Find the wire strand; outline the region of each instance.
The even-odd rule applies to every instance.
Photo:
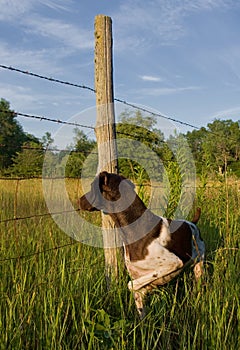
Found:
[[[81,210],[79,209],[73,209],[75,210],[70,210],[58,212],[50,213],[36,214],[23,217],[18,217],[6,219],[0,220],[0,224],[3,223],[7,223],[13,221],[19,221],[29,219],[43,217],[57,215],[59,215],[67,213],[71,213],[76,212]]]
[[[30,253],[30,254],[15,256],[16,257],[12,257],[1,259],[0,258],[0,262],[3,262],[12,260],[16,260],[20,259],[27,258],[38,255],[43,254],[47,252],[53,251],[56,250],[69,246],[79,243],[78,241],[73,241],[75,242],[68,243],[60,246],[56,246],[52,248],[47,249],[42,251]]]
[[[82,84],[82,85],[65,81],[58,79],[50,77],[45,76],[31,72],[22,70],[17,68],[0,64],[0,68],[6,69],[12,71],[13,71],[26,75],[42,79],[52,82],[62,84],[79,88],[84,89],[91,91],[95,93],[95,90],[92,88],[88,86]]]
[[[42,79],[44,79],[48,81],[67,85],[83,89],[86,89],[92,92],[96,93],[96,90],[91,87],[84,85],[82,85],[65,81],[58,79],[45,76],[31,72],[22,70],[17,68],[0,64],[0,68],[5,69],[27,75]],[[135,109],[140,110],[145,113],[151,114],[151,115],[156,117],[161,118],[168,120],[196,129],[200,129],[199,127],[172,117],[169,117],[159,113],[153,112],[147,109],[128,102],[124,100],[118,98],[114,98],[114,101],[121,103],[129,107],[131,107]]]
[[[41,121],[43,121],[41,120],[53,122],[55,123],[69,125],[78,127],[87,128],[94,130],[95,128],[96,127],[81,124],[73,122],[61,121],[63,120],[57,119],[49,118],[42,116],[30,115],[25,113],[15,112],[16,117],[17,116],[24,117],[28,118],[37,119]]]

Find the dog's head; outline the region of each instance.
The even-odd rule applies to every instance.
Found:
[[[133,183],[124,177],[122,176],[104,171],[99,174],[91,184],[91,190],[79,199],[79,209],[84,210],[91,211],[102,210],[107,213],[114,213],[122,211],[128,207],[132,202],[136,196]]]

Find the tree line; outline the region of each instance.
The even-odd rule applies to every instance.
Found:
[[[154,116],[144,115],[139,109],[133,112],[126,110],[119,117],[120,122],[116,125],[117,139],[125,138],[133,140],[124,151],[125,157],[119,158],[119,172],[130,178],[148,178],[148,171],[155,172],[160,180],[164,175],[164,168],[167,173],[175,174],[179,173],[179,160],[188,167],[194,166],[198,175],[210,174],[214,176],[229,173],[240,177],[240,121],[235,122],[229,119],[225,120],[216,119],[205,127],[182,134],[176,133],[165,138],[163,132],[156,127],[157,121]],[[80,177],[84,162],[90,153],[96,149],[96,140],[89,139],[84,132],[76,128],[74,130],[73,144],[65,150],[57,150],[54,146],[54,141],[50,133],[46,132],[41,139],[24,131],[15,114],[8,101],[0,99],[0,172],[1,176],[33,177],[42,175],[43,168],[46,174],[53,176]],[[194,164],[189,164],[189,158],[193,158]],[[153,151],[158,157],[152,157]],[[145,145],[144,150],[140,145]]]

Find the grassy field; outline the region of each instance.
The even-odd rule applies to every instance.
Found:
[[[119,264],[120,274],[118,282],[114,281],[108,291],[104,275],[104,255],[102,249],[89,246],[75,241],[61,231],[50,216],[39,216],[21,220],[7,220],[13,218],[26,217],[47,213],[41,186],[41,180],[0,180],[1,212],[0,234],[1,250],[1,266],[0,275],[1,291],[0,346],[2,350],[47,349],[123,349],[166,350],[177,349],[235,350],[239,347],[240,333],[239,325],[240,311],[239,305],[240,287],[240,258],[239,247],[240,225],[240,183],[232,180],[199,184],[196,202],[202,209],[202,214],[199,224],[207,249],[205,277],[201,285],[196,285],[193,280],[193,274],[191,270],[185,272],[176,280],[151,294],[147,299],[148,314],[142,322],[138,319],[133,299],[127,288],[128,277],[122,265]],[[79,184],[77,180],[69,180],[67,186],[71,198],[74,203],[79,195]],[[90,220],[99,220],[99,216],[92,216]]]

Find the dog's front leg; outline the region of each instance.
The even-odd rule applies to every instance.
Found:
[[[140,289],[140,290],[133,292],[133,294],[136,306],[140,319],[143,319],[145,317],[146,313],[146,311],[144,305],[144,300],[147,290],[144,288]]]
[[[194,273],[196,282],[198,282],[200,280],[204,273],[203,261],[202,260],[200,261],[199,262],[195,264],[194,269]]]
[[[136,291],[133,291],[133,294],[136,306],[140,319],[143,319],[146,315],[146,310],[144,306],[144,300],[147,293],[153,289],[157,287],[152,285],[147,285],[147,286]]]

